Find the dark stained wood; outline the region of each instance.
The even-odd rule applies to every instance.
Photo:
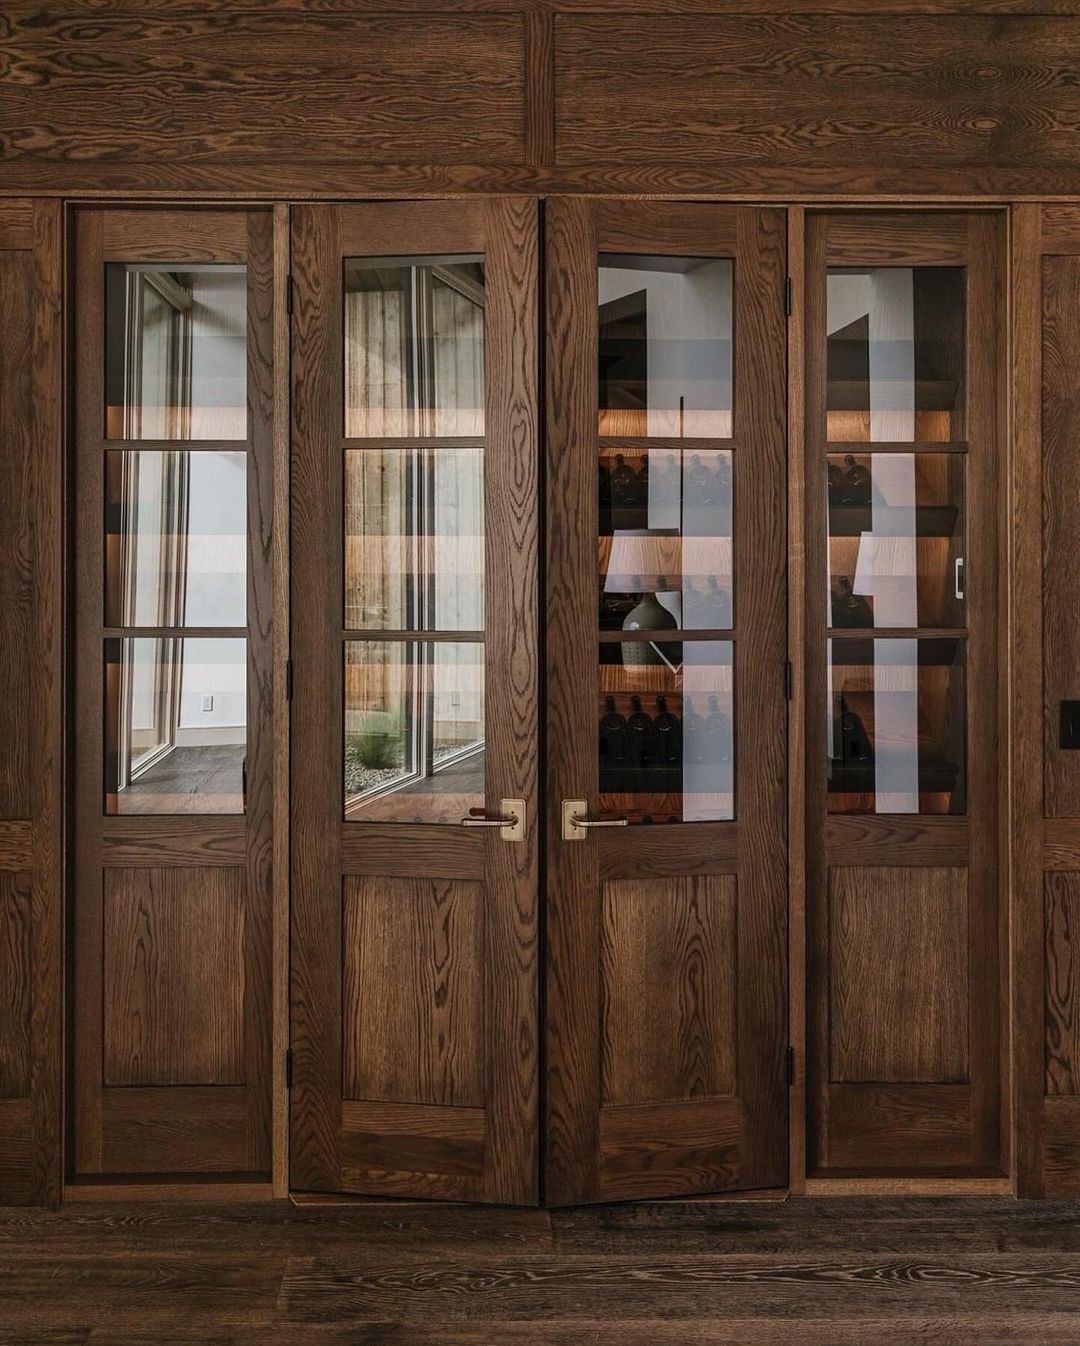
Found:
[[[881,1172],[999,1174],[1008,1165],[1011,1110],[1004,1087],[1008,1036],[1005,885],[998,864],[998,837],[1006,829],[1004,773],[996,747],[1006,719],[1001,687],[999,501],[1005,486],[1002,387],[1004,235],[1000,213],[896,212],[891,243],[884,211],[808,216],[807,249],[806,499],[807,769],[809,1171],[819,1176]],[[828,814],[825,776],[827,677],[821,577],[825,572],[825,491],[812,488],[822,478],[825,442],[825,270],[829,260],[855,265],[863,225],[871,264],[916,265],[923,231],[929,265],[964,263],[966,276],[967,595],[966,606],[967,816],[919,817]],[[937,1145],[939,1121],[932,1090],[949,1089],[950,1148]],[[868,1119],[865,1091],[882,1089]]]
[[[1045,880],[1045,1047],[1045,1093],[1049,1095],[1080,1095],[1080,875],[1073,873],[1047,873]]]
[[[1042,430],[1043,548],[1044,790],[1045,812],[1048,817],[1080,816],[1080,754],[1059,747],[1059,706],[1062,699],[1080,699],[1080,643],[1074,618],[1075,579],[1080,560],[1080,534],[1069,506],[1080,486],[1080,455],[1077,451],[1077,436],[1080,431],[1080,408],[1075,395],[1075,373],[1080,354],[1080,328],[1075,319],[1080,299],[1080,257],[1047,256],[1043,261],[1042,306]]]
[[[13,871],[27,868],[30,863],[32,840],[32,826],[29,820],[0,820],[0,870]]]
[[[955,1082],[967,1080],[968,1066],[969,973],[967,959],[968,892],[966,869],[915,868],[893,869],[838,866],[830,870],[829,920],[830,942],[830,1078],[832,1082]]]
[[[655,1099],[675,1101],[735,1093],[736,1086],[736,890],[734,876],[671,879],[621,879],[603,885],[601,913],[602,1011],[601,1088],[606,1117],[610,1105],[648,1103]]]
[[[538,789],[536,765],[538,688],[537,224],[535,203],[518,199],[294,209],[292,248],[295,295],[292,354],[292,648],[296,669],[291,762],[293,818],[291,1170],[295,1188],[510,1202],[537,1199],[537,979]],[[456,253],[482,253],[485,258],[485,791],[490,812],[506,797],[525,800],[525,839],[520,844],[454,826],[342,821],[342,737],[340,717],[325,713],[342,699],[342,579],[342,258],[348,256]],[[464,1109],[478,1116],[481,1130],[469,1140],[468,1172],[462,1172],[459,1141],[435,1114]]]
[[[104,870],[103,1075],[105,1086],[192,1085],[237,1085],[244,1082],[243,1055],[245,876],[242,868],[176,868]]]
[[[786,1170],[786,878],[784,872],[784,660],[786,632],[783,495],[784,435],[784,227],[779,212],[656,202],[581,202],[560,198],[547,206],[547,702],[548,894],[546,1191],[552,1204],[782,1184]],[[735,256],[736,293],[734,455],[737,499],[736,574],[740,622],[735,638],[737,725],[753,727],[753,750],[738,755],[736,788],[738,821],[631,828],[567,843],[561,838],[560,800],[584,798],[595,814],[598,775],[594,713],[585,689],[596,684],[597,252],[609,250],[688,256]],[[672,1117],[695,1107],[694,1140],[671,1140]],[[609,1128],[618,1125],[618,1157],[607,1154]]]
[[[274,493],[273,226],[271,211],[173,211],[79,211],[74,218],[75,395],[73,705],[80,729],[73,746],[72,1105],[69,1114],[72,1178],[157,1174],[269,1174],[271,1159],[271,911],[273,792],[272,546]],[[244,261],[247,272],[247,720],[245,813],[235,817],[103,817],[102,537],[103,364],[102,281],[105,261],[174,258]]]
[[[29,874],[0,871],[0,1099],[27,1099],[30,1094],[32,1061],[31,1030],[32,991],[31,982],[31,879]]]
[[[1037,210],[1029,212],[1038,225],[1035,239],[1025,239],[1027,255],[1024,259],[1026,274],[1017,278],[1017,283],[1028,285],[1037,280],[1042,268],[1037,255],[1069,255],[1080,252],[1080,209],[1075,205],[1046,205]]]
[[[1074,152],[1065,128],[1077,108],[1061,44],[1071,41],[1070,23],[1042,18],[863,16],[831,20],[825,33],[814,17],[761,18],[673,17],[658,29],[648,18],[579,17],[560,19],[556,69],[557,161],[562,167],[615,161],[632,164],[762,161],[863,165],[882,161],[897,169],[929,160],[942,167],[1020,159],[1047,167],[1070,161]],[[770,89],[781,83],[786,93],[781,107],[769,102]],[[969,72],[960,85],[954,70],[959,62]]]
[[[50,21],[6,28],[0,49],[10,76],[0,103],[0,153],[14,165],[21,160],[148,160],[163,154],[196,162],[280,163],[298,152],[313,158],[514,164],[522,161],[524,119],[523,22],[520,17],[333,16],[310,11],[217,9],[157,20],[133,12],[78,19],[59,13]]]
[[[349,876],[344,880],[343,921],[342,1095],[346,1099],[483,1108],[487,1065],[484,1038],[487,1009],[484,992],[484,891],[479,883],[382,877],[362,879]]]
[[[1038,1145],[1040,1162],[1039,1185],[1042,1192],[1049,1197],[1080,1197],[1080,1099],[1073,1094],[1047,1096],[1044,1101],[1042,1123],[1039,1134],[1033,1139]]]

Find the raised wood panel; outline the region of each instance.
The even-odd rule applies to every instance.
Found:
[[[0,154],[13,167],[20,162],[151,160],[279,164],[309,159],[426,162],[520,163],[524,158],[524,24],[519,16],[441,18],[431,15],[336,15],[294,10],[197,9],[163,22],[134,5],[89,19],[58,12],[0,30],[0,59],[6,74],[0,94]]]
[[[660,25],[652,17],[622,16],[559,17],[556,22],[556,162],[562,166],[600,163],[705,165],[758,163],[912,168],[1007,164],[1048,165],[1076,164],[1079,152],[1072,128],[1080,106],[1070,67],[1079,32],[1073,20],[1031,17],[861,15],[823,21],[815,16],[770,18],[669,16]]]
[[[21,1204],[41,1199],[41,1194],[36,1190],[31,1170],[32,1147],[31,1142],[32,1120],[32,1104],[28,1098],[0,1098],[0,1193],[5,1204]]]
[[[1043,1107],[1043,1165],[1044,1195],[1053,1198],[1080,1198],[1080,1097],[1070,1096],[1046,1097]]]
[[[1061,699],[1080,699],[1080,626],[1076,621],[1076,577],[1080,567],[1080,535],[1075,504],[1080,495],[1080,300],[1080,257],[1054,256],[1044,258],[1042,298],[1043,567],[1044,746],[1044,804],[1047,817],[1080,816],[1080,751],[1060,749],[1059,742]]]
[[[342,1106],[342,1165],[348,1184],[361,1188],[376,1183],[382,1192],[420,1193],[444,1199],[476,1200],[483,1194],[487,1132],[485,1113],[481,1108],[438,1106],[421,1108],[413,1105],[347,1101]]]
[[[104,870],[104,1083],[113,1086],[230,1085],[244,1082],[245,915],[246,899],[245,871],[241,868],[201,867]]]
[[[180,1087],[173,1089],[131,1087],[104,1091],[102,1099],[102,1169],[110,1175],[195,1173],[208,1174],[252,1171],[266,1167],[266,1148],[263,1136],[252,1136],[248,1123],[248,1104],[243,1087]]]
[[[966,1079],[968,1069],[968,910],[967,871],[959,868],[837,868],[831,869],[829,893],[830,1077],[834,1082],[958,1082]]]
[[[30,1095],[32,1050],[31,1043],[31,935],[31,882],[29,874],[0,871],[0,1099],[26,1098]]]
[[[21,250],[0,253],[0,403],[4,408],[0,421],[0,630],[4,631],[0,646],[0,819],[30,818],[31,813],[34,722],[27,709],[32,684],[35,641],[34,636],[35,504],[32,363],[28,356],[28,337],[35,325],[34,253]]]
[[[484,887],[470,881],[351,877],[344,879],[342,935],[343,1039],[343,1097],[358,1100],[472,1107],[483,1107],[486,1075],[484,981]]]
[[[1049,1095],[1080,1095],[1080,873],[1054,872],[1045,875],[1045,1093]]]
[[[601,897],[602,1021],[601,1074],[602,1101],[605,1105],[668,1102],[732,1094],[736,1087],[736,881],[734,876],[623,880],[604,884]]]

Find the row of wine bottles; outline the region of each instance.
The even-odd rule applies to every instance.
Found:
[[[645,711],[640,695],[631,696],[629,716],[624,716],[618,711],[615,696],[605,696],[605,711],[599,722],[599,750],[601,767],[664,767],[679,766],[685,763],[717,764],[730,762],[732,755],[731,718],[721,709],[717,695],[709,695],[706,714],[699,714],[690,696],[684,696],[682,717],[670,711],[665,694],[656,694],[654,714]]]
[[[711,465],[698,454],[692,454],[684,467],[676,453],[667,453],[650,478],[649,454],[642,454],[637,469],[621,454],[616,454],[614,464],[610,469],[602,459],[599,466],[599,501],[601,509],[643,508],[651,504],[677,502],[682,498],[699,506],[722,506],[730,504],[732,483],[731,460],[727,453],[718,453]]]
[[[830,462],[828,466],[828,500],[831,505],[867,505],[871,503],[872,495],[872,478],[869,469],[858,463],[853,455],[849,454],[844,457],[844,468]]]

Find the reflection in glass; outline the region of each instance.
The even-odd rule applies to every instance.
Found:
[[[344,271],[344,337],[345,433],[347,437],[482,436],[484,432],[484,264],[477,256],[347,259]]]
[[[830,813],[963,814],[965,810],[965,713],[963,641],[954,639],[843,638],[830,640],[828,658],[828,805]]]
[[[105,812],[109,814],[207,814],[244,812],[244,767],[246,751],[246,641],[238,638],[165,638],[131,637],[105,641]]]
[[[599,465],[599,604],[601,629],[649,630],[672,629],[693,630],[726,629],[732,627],[732,456],[730,451],[656,452],[650,455],[626,449],[604,449]]]
[[[473,808],[483,807],[485,791],[484,646],[478,642],[383,641],[352,641],[345,644],[344,794],[346,819],[365,821],[456,823]]]
[[[599,429],[600,435],[729,438],[732,433],[732,365],[733,265],[728,259],[601,254],[598,281],[599,321]]]
[[[829,455],[828,482],[830,626],[837,627],[913,628],[962,626],[964,622],[964,455],[958,453]]]
[[[481,631],[484,626],[484,535],[483,456],[481,448],[425,450],[348,450],[345,455],[345,626],[353,629]]]
[[[943,442],[963,439],[964,329],[964,271],[958,267],[878,267],[874,268],[829,268],[827,283],[827,437],[830,441]]]
[[[599,814],[603,818],[625,817],[635,824],[721,820],[734,818],[734,790],[733,643],[726,641],[654,643],[655,662],[628,663],[624,643],[613,641],[599,644]]]
[[[111,263],[106,266],[105,303],[105,372],[106,436],[111,439],[154,440],[245,440],[247,435],[246,351],[247,307],[245,267],[233,264],[153,264]]]
[[[106,623],[111,626],[244,626],[246,622],[246,456],[245,452],[126,450],[106,453]]]

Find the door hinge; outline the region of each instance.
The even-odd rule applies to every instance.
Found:
[[[285,700],[291,702],[293,695],[293,662],[291,658],[286,661],[285,670]]]
[[[791,701],[793,693],[793,668],[790,660],[786,660],[784,678],[785,694],[786,700]]]
[[[794,1046],[789,1045],[787,1048],[786,1059],[786,1072],[787,1084],[789,1088],[795,1083],[795,1068],[796,1062]]]
[[[292,1088],[293,1076],[293,1053],[291,1047],[285,1050],[284,1059],[285,1086],[288,1091]]]
[[[790,276],[785,277],[785,314],[790,317],[792,313],[792,280]]]
[[[293,312],[293,279],[290,273],[286,276],[285,285],[285,305],[287,315],[291,316]]]

